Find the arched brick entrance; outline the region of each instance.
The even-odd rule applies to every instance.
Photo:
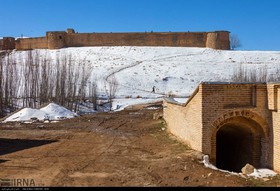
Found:
[[[197,88],[185,104],[181,104],[170,98],[165,98],[163,115],[169,131],[193,149],[208,155],[211,163],[222,167],[240,171],[240,167],[247,161],[260,168],[270,168],[280,173],[280,83],[243,83],[213,82],[202,82]],[[225,161],[231,159],[235,160],[231,163],[225,163]],[[238,150],[232,155],[234,149]],[[238,164],[236,168],[234,164]]]
[[[267,156],[267,151],[268,134],[267,127],[265,121],[258,116],[254,113],[250,111],[239,111],[234,114],[232,112],[225,117],[227,115],[223,115],[223,118],[218,119],[214,124],[216,125],[212,136],[211,151],[211,155],[210,157],[212,162],[215,163],[218,168],[222,169],[236,172],[240,172],[242,168],[248,163],[252,165],[257,168],[262,167],[262,162]]]

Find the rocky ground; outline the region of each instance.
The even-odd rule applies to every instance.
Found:
[[[202,155],[179,142],[166,131],[163,119],[154,120],[152,115],[156,112],[161,112],[161,108],[152,111],[147,105],[115,113],[103,113],[88,115],[55,123],[36,123],[30,124],[10,123],[0,124],[0,179],[25,179],[34,180],[36,186],[119,186],[123,187],[130,186],[138,186],[145,187],[152,186],[161,187],[168,186],[191,187],[203,186],[207,187],[234,186],[238,187],[253,186],[280,186],[280,177],[262,179],[246,178],[206,168],[202,163]]]

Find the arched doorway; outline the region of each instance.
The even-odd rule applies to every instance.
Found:
[[[235,117],[224,124],[217,130],[216,135],[216,166],[221,169],[237,172],[241,172],[241,169],[248,163],[259,169],[260,164],[261,156],[261,139],[263,136],[262,129],[259,124],[254,121],[244,117]]]

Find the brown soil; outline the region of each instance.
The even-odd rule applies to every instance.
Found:
[[[279,185],[279,176],[272,178],[254,180],[253,178],[245,178],[203,167],[201,153],[192,150],[185,145],[179,142],[170,134],[166,131],[163,119],[153,120],[153,114],[162,110],[149,110],[142,107],[134,107],[134,108],[115,113],[103,113],[88,115],[73,119],[62,121],[58,123],[36,123],[30,124],[8,123],[0,125],[0,179],[33,179],[36,186],[139,186],[143,187],[150,186],[181,186],[185,187],[202,186],[275,186]]]

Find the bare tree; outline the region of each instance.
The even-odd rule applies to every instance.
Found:
[[[40,105],[41,105],[48,102],[49,98],[49,92],[50,86],[49,88],[51,72],[50,65],[47,55],[45,55],[42,60],[41,63],[41,70],[40,75],[41,73],[40,84],[40,91],[39,95]]]
[[[30,94],[33,106],[31,107],[35,108],[39,107],[39,100],[37,100],[39,97],[40,85],[39,87],[40,73],[40,56],[38,51],[34,51],[30,54],[32,54],[33,61],[33,65],[31,67],[31,85]]]
[[[11,76],[10,69],[11,64],[10,57],[11,56],[7,55],[5,61],[4,78],[3,90],[4,94],[4,107],[7,109],[8,108],[10,99],[9,98],[10,93],[9,88],[9,76]]]
[[[4,115],[3,100],[3,95],[4,97],[3,92],[3,84],[2,86],[3,80],[3,59],[0,55],[0,117],[3,117]]]
[[[268,80],[267,70],[266,66],[262,67],[257,70],[256,68],[247,68],[242,65],[239,65],[237,69],[236,67],[235,70],[231,78],[231,81],[234,82],[240,82],[244,83],[246,82],[250,83],[261,82],[267,82]]]
[[[78,105],[76,97],[77,97],[78,83],[79,77],[80,79],[80,74],[79,70],[76,69],[74,73],[74,78],[73,78],[74,80],[72,84],[72,100],[71,98],[72,102],[72,107],[74,110],[74,112],[77,112],[77,107]]]
[[[236,50],[234,49],[241,47],[242,45],[239,38],[236,34],[231,34],[230,37],[230,46],[232,50]]]
[[[67,107],[71,110],[73,109],[74,97],[75,97],[76,85],[75,81],[76,82],[78,77],[76,77],[77,75],[75,73],[74,67],[72,61],[72,56],[71,54],[67,56],[67,68],[66,83],[67,89],[66,87],[67,93],[66,91],[67,103]]]
[[[28,107],[35,108],[50,101],[54,101],[61,105],[73,110],[78,111],[79,104],[84,102],[87,98],[91,101],[95,110],[97,109],[97,87],[95,81],[89,82],[89,81],[93,68],[88,66],[85,61],[81,61],[77,67],[72,61],[71,55],[57,55],[55,60],[57,64],[51,64],[51,58],[46,54],[41,56],[39,51],[27,51],[26,54],[21,57],[16,57],[11,54],[6,54],[2,57],[0,57],[0,116],[4,116],[6,111],[8,110],[12,112],[20,107]],[[114,85],[109,85],[109,96],[111,101],[114,96]],[[110,82],[114,84],[113,81]]]
[[[17,99],[19,91],[20,83],[19,71],[16,63],[15,58],[13,55],[9,61],[8,65],[9,67],[9,75],[7,81],[8,79],[9,87],[9,107],[11,111],[12,111],[16,110],[18,106]]]
[[[93,105],[93,109],[96,110],[97,110],[97,102],[98,98],[97,85],[95,81],[91,81],[93,82],[89,82],[89,91],[88,89],[89,93],[89,99],[90,101]]]
[[[23,101],[23,107],[32,107],[33,103],[32,105],[31,95],[33,90],[32,89],[32,80],[33,76],[32,76],[33,58],[32,51],[28,51],[27,53],[27,57],[24,61],[24,65],[22,69],[23,70],[22,73],[24,77],[24,84]]]
[[[112,106],[113,100],[114,99],[116,94],[118,90],[118,82],[115,76],[116,75],[112,75],[108,77],[107,80],[107,84],[106,82],[105,85],[106,92],[108,99],[108,101],[110,105],[110,111],[112,110]],[[106,89],[106,83],[108,86]]]
[[[93,106],[93,108],[96,112],[97,110],[97,102],[98,98],[97,85],[95,82],[93,82],[92,87],[92,101],[91,99]]]

